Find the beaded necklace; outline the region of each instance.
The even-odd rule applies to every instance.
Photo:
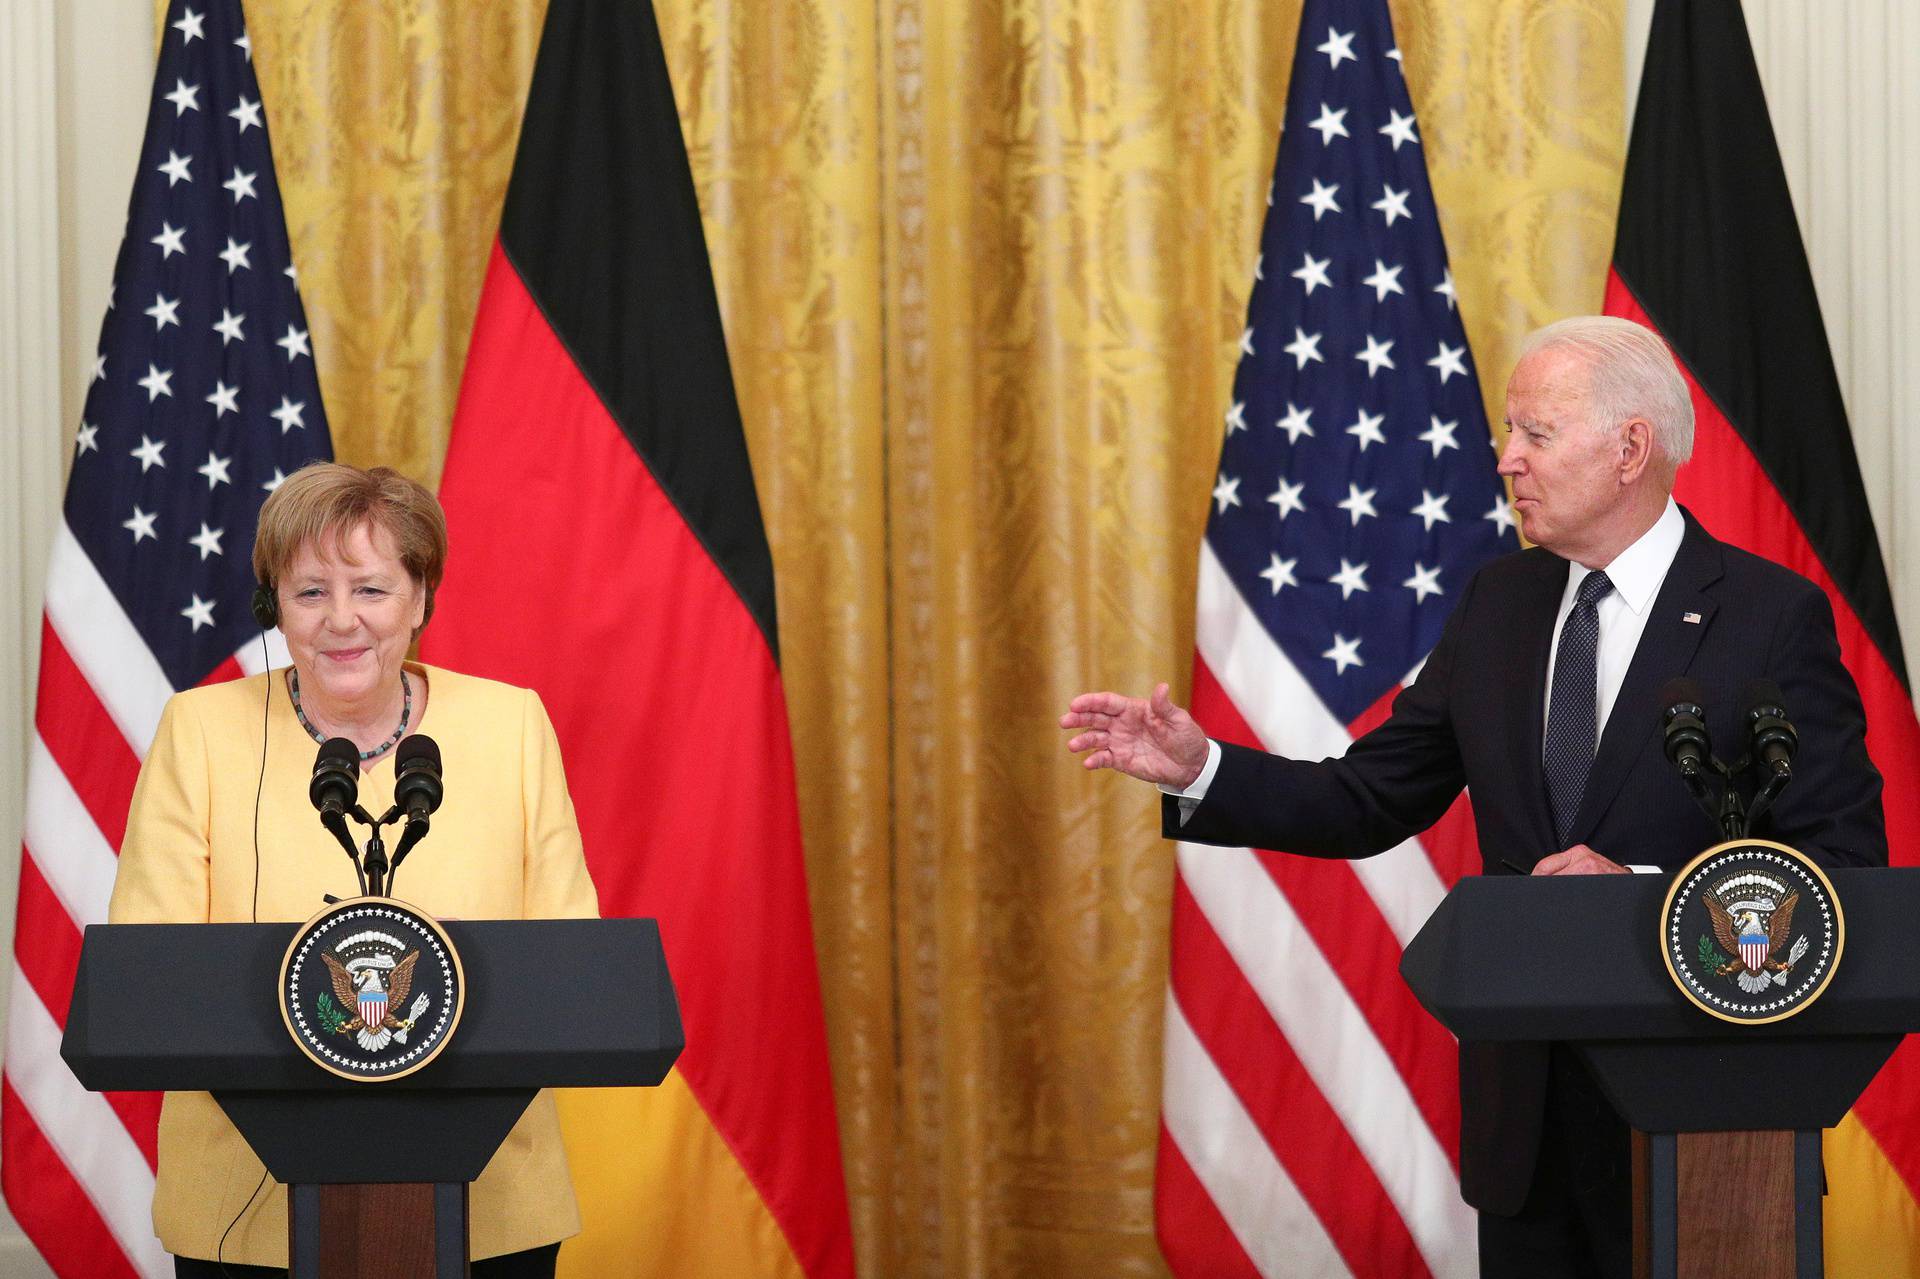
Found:
[[[364,762],[378,758],[394,747],[403,737],[409,723],[411,708],[411,687],[403,669],[401,676],[403,691],[403,708],[398,726],[389,738],[374,749],[359,751],[359,759]],[[328,740],[311,722],[305,714],[301,702],[297,670],[289,669],[289,682],[292,705],[299,723],[317,743],[323,744]]]

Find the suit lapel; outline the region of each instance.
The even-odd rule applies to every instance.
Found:
[[[1657,748],[1662,726],[1654,706],[1659,688],[1669,679],[1687,672],[1699,643],[1713,619],[1716,604],[1703,590],[1722,575],[1721,546],[1688,514],[1683,541],[1653,603],[1639,643],[1607,720],[1568,843],[1585,843],[1644,749]]]
[[[1539,549],[1536,570],[1525,580],[1525,595],[1512,614],[1522,620],[1516,639],[1521,671],[1525,672],[1525,696],[1517,700],[1522,722],[1512,726],[1513,758],[1510,776],[1522,779],[1521,792],[1529,827],[1543,856],[1555,850],[1552,819],[1545,780],[1543,755],[1546,676],[1557,611],[1566,583],[1566,561]]]

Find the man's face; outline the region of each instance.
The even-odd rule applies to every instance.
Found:
[[[1506,421],[1511,429],[1497,471],[1512,479],[1514,510],[1528,539],[1566,558],[1575,558],[1604,538],[1608,521],[1624,499],[1622,433],[1613,423],[1595,431],[1586,411],[1588,376],[1583,357],[1562,348],[1548,348],[1528,356],[1516,367],[1508,384]]]

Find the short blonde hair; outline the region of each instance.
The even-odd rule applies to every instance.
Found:
[[[1695,420],[1688,386],[1668,345],[1658,333],[1624,318],[1607,316],[1575,316],[1528,333],[1520,345],[1519,360],[1548,349],[1570,350],[1582,356],[1589,373],[1588,425],[1603,432],[1637,416],[1652,426],[1655,446],[1672,468],[1677,468],[1691,458]]]
[[[363,525],[390,535],[404,569],[426,592],[423,626],[433,613],[434,594],[443,578],[448,546],[445,515],[436,497],[425,487],[388,467],[363,469],[337,462],[311,462],[283,480],[261,507],[252,558],[254,573],[263,586],[273,592],[302,547],[342,538]]]

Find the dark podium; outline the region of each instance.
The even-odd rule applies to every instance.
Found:
[[[1634,1129],[1635,1274],[1644,1277],[1738,1272],[1745,1279],[1823,1274],[1821,1129],[1836,1125],[1909,1031],[1920,1029],[1920,1017],[1906,947],[1920,902],[1920,869],[1852,869],[1827,872],[1845,916],[1846,948],[1830,984],[1816,1003],[1788,1019],[1764,1025],[1732,1025],[1689,1004],[1664,969],[1656,933],[1670,875],[1467,878],[1451,892],[1402,956],[1401,972],[1422,1004],[1462,1041],[1566,1041],[1579,1052],[1624,1120]]]
[[[329,1074],[300,1053],[282,1021],[275,988],[282,957],[299,924],[93,925],[86,932],[61,1056],[88,1090],[209,1090],[289,1196],[290,1263],[293,1279],[456,1279],[468,1273],[467,1191],[540,1087],[657,1086],[684,1046],[679,1013],[654,920],[449,921],[444,926],[462,960],[468,993],[462,1021],[443,1053],[414,1075],[360,1084]],[[204,994],[209,974],[218,975],[219,998]]]

